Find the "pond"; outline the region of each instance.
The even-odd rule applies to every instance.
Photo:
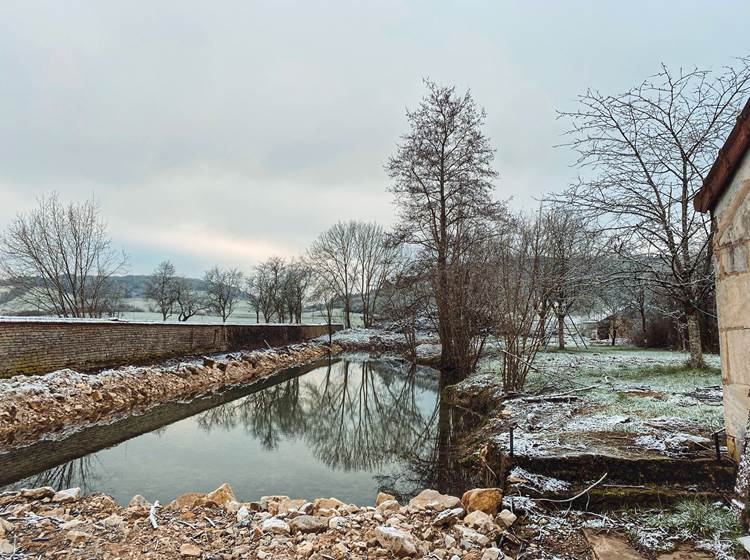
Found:
[[[285,371],[266,379],[186,403],[172,403],[114,423],[88,429],[63,440],[43,442],[0,457],[0,484],[6,490],[47,485],[57,488],[80,486],[86,493],[103,492],[125,505],[135,493],[165,503],[188,491],[207,492],[228,481],[241,501],[249,501],[276,494],[307,499],[334,496],[351,504],[370,505],[380,489],[405,498],[427,487],[457,494],[470,485],[469,475],[457,465],[453,451],[455,441],[476,419],[440,402],[440,375],[435,369],[410,367],[399,361],[352,356]]]

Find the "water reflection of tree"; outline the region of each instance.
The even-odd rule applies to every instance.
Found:
[[[347,470],[381,470],[389,473],[378,477],[382,486],[402,497],[427,486],[445,492],[455,492],[467,485],[466,472],[457,462],[454,451],[458,440],[474,426],[476,416],[440,403],[438,395],[442,386],[416,369],[405,371],[402,365],[380,361],[356,362],[341,361],[328,365],[324,374],[296,378],[202,413],[197,422],[205,430],[243,428],[260,440],[266,448],[275,448],[283,437],[300,437],[305,439],[316,458],[330,467]],[[437,393],[434,404],[425,398],[425,393]]]
[[[333,468],[352,469],[372,469],[393,461],[408,450],[421,447],[434,431],[437,418],[437,407],[427,411],[421,408],[417,398],[424,390],[419,385],[431,387],[417,376],[414,370],[407,372],[386,362],[357,362],[340,361],[329,365],[322,377],[296,378],[202,413],[196,421],[204,430],[220,429],[229,430],[241,426],[269,448],[275,447],[283,436],[304,437],[318,459]]]
[[[17,488],[35,488],[45,486],[49,486],[55,489],[65,489],[75,487],[80,487],[84,493],[88,493],[94,486],[93,483],[98,479],[96,466],[94,463],[98,460],[92,455],[88,455],[54,467],[22,480],[13,485]]]
[[[472,412],[438,402],[436,410],[437,416],[437,426],[423,433],[419,439],[419,445],[401,449],[398,455],[399,460],[408,467],[394,473],[378,477],[381,488],[395,495],[400,499],[405,499],[425,488],[432,488],[444,493],[459,495],[467,489],[481,485],[478,474],[460,463],[461,440],[477,426],[478,416]],[[445,379],[441,378],[440,393]]]
[[[334,468],[353,469],[373,469],[393,460],[403,450],[418,444],[423,433],[429,432],[434,415],[421,409],[416,399],[417,393],[414,374],[394,376],[387,366],[378,362],[347,363],[341,361],[338,375],[327,374],[324,384],[306,384],[306,394],[309,406],[308,428],[305,437],[319,460]]]
[[[282,437],[296,434],[305,427],[306,417],[300,398],[300,378],[295,378],[288,381],[265,389],[232,402],[208,410],[197,417],[197,423],[203,430],[210,431],[217,428],[230,431],[240,425],[259,440],[266,449],[274,449]]]

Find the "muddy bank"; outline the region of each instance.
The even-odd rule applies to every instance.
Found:
[[[0,453],[44,439],[64,437],[80,429],[100,423],[107,423],[129,415],[140,414],[152,408],[172,401],[192,399],[232,385],[243,383],[268,376],[280,370],[309,363],[342,352],[342,347],[335,343],[330,346],[322,341],[313,342],[260,351],[237,352],[181,362],[172,361],[159,365],[139,367],[123,367],[90,374],[67,370],[62,370],[38,377],[17,376],[0,382]]]

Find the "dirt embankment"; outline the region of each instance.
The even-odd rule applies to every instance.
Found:
[[[110,421],[172,401],[191,399],[233,385],[265,377],[279,370],[304,364],[340,353],[343,347],[335,343],[330,346],[321,342],[313,342],[260,351],[237,352],[195,360],[140,367],[123,367],[90,374],[67,370],[60,370],[46,375],[33,377],[19,376],[0,381],[0,453],[41,439],[57,436],[100,422]]]

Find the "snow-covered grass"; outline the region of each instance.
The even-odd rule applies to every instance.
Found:
[[[641,512],[637,510],[626,511],[622,517],[628,537],[642,550],[670,550],[674,542],[694,541],[699,549],[712,553],[717,560],[730,560],[735,558],[736,539],[743,534],[738,518],[730,508],[720,503],[709,503],[696,500],[686,500],[678,503],[673,509],[653,512]]]

